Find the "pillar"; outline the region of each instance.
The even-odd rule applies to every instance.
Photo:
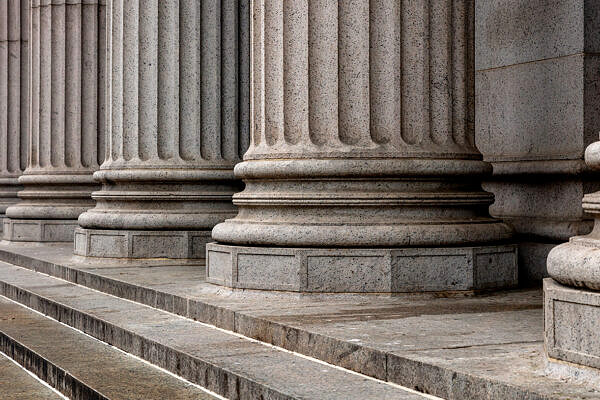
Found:
[[[28,165],[18,182],[25,188],[17,194],[23,201],[8,208],[6,214],[9,218],[4,220],[4,239],[12,241],[42,241],[61,242],[73,240],[73,233],[79,214],[92,207],[91,193],[96,187],[91,174],[98,168],[103,149],[104,119],[104,77],[105,53],[104,6],[101,0],[68,0],[50,1],[32,0],[30,15],[30,64],[31,68],[30,89],[30,116]]]
[[[553,359],[600,369],[600,358],[598,354],[598,347],[600,319],[600,191],[583,196],[583,210],[594,218],[594,228],[589,235],[571,237],[569,242],[553,248],[548,255],[547,266],[550,277],[544,280],[545,321],[546,354]],[[595,171],[600,170],[600,142],[595,142],[586,149],[585,158],[587,165]]]
[[[207,280],[230,287],[317,292],[390,292],[464,290],[508,286],[516,283],[516,252],[514,246],[499,244],[510,238],[510,228],[487,214],[494,197],[481,189],[480,180],[492,171],[473,144],[474,99],[473,0],[436,1],[354,0],[289,1],[264,0],[253,2],[252,31],[252,142],[243,162],[237,165],[234,173],[246,183],[245,190],[233,197],[239,215],[213,228],[213,238],[219,243],[208,245]]]
[[[598,109],[598,88],[600,84],[600,2],[584,0],[547,0],[542,7],[539,2],[523,0],[497,0],[493,1],[476,1],[476,142],[485,160],[493,165],[493,175],[483,182],[483,189],[494,193],[496,201],[490,209],[491,215],[502,219],[514,228],[515,238],[519,245],[520,283],[528,286],[539,283],[548,276],[546,262],[549,250],[573,236],[588,234],[592,230],[593,219],[581,209],[582,196],[600,189],[600,177],[590,173],[584,161],[585,147],[598,140],[600,129],[600,113]]]
[[[102,189],[92,194],[97,203],[95,208],[81,215],[75,241],[75,254],[84,256],[130,258],[204,258],[206,243],[215,224],[236,214],[230,197],[241,188],[241,182],[233,177],[233,167],[247,146],[249,101],[248,96],[249,47],[247,34],[249,13],[247,1],[191,0],[113,0],[108,2],[109,60],[109,133],[106,159],[94,176],[102,185]]]
[[[29,0],[9,0],[0,2],[0,230],[1,232],[6,209],[10,206],[18,202],[17,192],[22,188],[18,182],[18,178],[26,167],[27,153],[28,103],[29,94],[28,87],[28,34]]]

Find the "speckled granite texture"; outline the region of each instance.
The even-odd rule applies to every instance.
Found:
[[[247,147],[249,132],[249,70],[248,1],[215,3],[202,1],[182,2],[144,2],[114,1],[107,17],[110,54],[107,68],[110,94],[107,105],[110,116],[108,152],[106,159],[93,177],[102,184],[102,189],[94,193],[95,207],[79,216],[79,224],[92,239],[83,247],[77,246],[77,254],[98,257],[142,257],[204,258],[202,251],[188,251],[181,237],[206,237],[215,224],[235,215],[235,209],[230,197],[241,189],[241,182],[233,177],[233,168]],[[148,232],[148,242],[159,233],[163,240],[162,244],[147,244],[142,251],[120,251],[128,246],[128,237],[142,241],[143,231]]]
[[[105,48],[103,38],[105,34],[104,13],[104,1],[81,1],[77,0],[62,4],[31,1],[30,50],[30,106],[28,164],[19,181],[25,188],[19,192],[21,202],[8,208],[5,213],[11,220],[9,230],[4,232],[4,239],[18,241],[72,241],[74,224],[80,214],[94,205],[90,193],[98,187],[91,177],[103,158],[104,138],[104,106]],[[67,220],[62,229],[51,221],[62,223]]]

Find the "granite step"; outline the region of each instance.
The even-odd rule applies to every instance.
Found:
[[[575,376],[565,375],[562,369],[548,364],[543,345],[543,314],[541,290],[529,289],[466,296],[462,294],[385,296],[373,295],[306,295],[226,290],[206,282],[204,265],[178,260],[133,260],[101,259],[74,257],[71,244],[24,245],[0,243],[0,260],[100,291],[212,325],[269,344],[311,357],[385,381],[448,399],[514,399],[533,400],[600,399],[600,379],[580,380],[581,371],[575,370]]]
[[[6,263],[0,263],[0,294],[23,305],[153,364],[222,396],[232,399],[414,399],[434,398],[396,385],[364,376],[271,346],[189,319],[77,285]]]
[[[9,356],[23,367],[70,399],[79,400],[145,400],[149,399],[198,400],[215,400],[219,398],[192,384],[165,372],[153,366],[89,336],[0,296],[0,350]],[[4,399],[6,395],[5,388],[0,387],[0,398]]]
[[[44,400],[64,400],[65,398],[32,376],[4,354],[0,353],[0,398],[4,400],[25,400],[29,399]]]

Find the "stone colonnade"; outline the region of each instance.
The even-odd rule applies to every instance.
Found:
[[[22,202],[7,209],[5,240],[70,241],[75,231],[75,255],[133,258],[201,258],[208,254],[208,280],[232,287],[323,292],[396,292],[434,290],[468,290],[516,285],[516,249],[508,244],[510,228],[487,214],[494,197],[481,189],[480,181],[491,172],[474,145],[474,5],[472,0],[423,2],[386,0],[254,1],[249,11],[250,1],[128,0],[50,2],[31,1],[31,118],[29,164],[20,179]]]

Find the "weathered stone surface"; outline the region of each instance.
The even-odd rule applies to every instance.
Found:
[[[29,61],[28,57],[29,35],[29,0],[7,0],[0,3],[0,220],[4,218],[5,212],[8,207],[18,202],[17,192],[23,188],[18,183],[18,178],[26,167],[28,139],[28,130],[29,92],[28,81]]]
[[[132,238],[143,238],[141,231],[158,233],[163,231],[176,232],[175,236],[166,232],[159,234],[176,249],[181,235],[206,236],[215,224],[235,215],[235,208],[231,202],[231,196],[241,189],[241,182],[233,177],[233,167],[247,146],[249,134],[249,71],[248,2],[134,2],[114,0],[108,14],[109,67],[109,144],[106,160],[93,177],[103,185],[101,190],[94,193],[96,207],[81,215],[78,222],[88,236],[97,239],[83,249],[77,245],[77,254],[99,257],[204,257],[200,250],[203,243],[194,251],[165,251],[166,242],[159,246],[146,245],[143,252],[124,251],[123,233]]]
[[[6,218],[3,221],[3,232],[4,240],[16,242],[67,242],[73,240],[75,228],[78,226],[76,220],[71,219],[63,220],[59,219],[41,220],[25,220]]]
[[[598,335],[598,325],[600,321],[600,293],[561,285],[549,278],[544,280],[545,320],[545,330],[546,350],[549,357],[595,368],[600,368],[600,335]]]
[[[473,144],[474,61],[473,56],[473,1],[431,2],[424,7],[420,3],[378,2],[370,7],[366,2],[316,3],[254,3],[253,70],[253,137],[243,162],[235,166],[235,174],[246,183],[245,190],[235,195],[233,201],[239,208],[238,216],[213,228],[213,238],[222,245],[267,247],[256,250],[258,254],[277,253],[280,248],[310,247],[323,249],[352,248],[413,248],[481,245],[509,239],[511,232],[505,224],[490,217],[486,210],[494,197],[480,188],[479,179],[491,171]],[[326,291],[378,291],[378,271],[385,269],[385,264],[371,265],[372,277],[366,264],[353,283],[331,280]],[[298,268],[291,268],[283,259],[279,266],[263,258],[247,271],[257,277],[278,279],[288,285],[297,280]],[[363,286],[363,278],[371,281]]]
[[[538,282],[549,274],[539,265],[547,256],[550,244],[559,244],[572,236],[590,233],[592,222],[577,204],[583,195],[600,189],[600,183],[583,163],[583,153],[586,146],[595,141],[600,130],[600,107],[598,89],[600,4],[585,0],[500,0],[476,2],[476,142],[486,161],[493,165],[494,174],[484,182],[483,188],[495,194],[496,200],[490,209],[491,215],[507,222],[515,229],[515,239],[523,243],[520,277]]]
[[[106,344],[89,337],[0,297],[0,348],[31,372],[69,398],[75,400],[106,399],[136,399],[143,400],[154,399],[206,400],[218,398],[204,391],[123,353]],[[2,382],[4,375],[0,380],[0,396],[5,399]],[[38,397],[28,397],[33,400]]]
[[[206,251],[205,246],[210,240],[210,231],[144,231],[122,230],[99,230],[76,228],[74,242],[74,254],[83,256],[96,257],[127,258],[151,258],[200,259],[205,258]]]
[[[10,298],[97,338],[228,398],[249,399],[263,398],[286,399],[326,399],[369,398],[421,399],[425,396],[379,381],[358,377],[354,374],[213,328],[194,321],[72,284],[60,280],[6,264],[0,266],[0,294]]]
[[[547,263],[549,275],[553,278],[544,281],[546,321],[546,350],[549,357],[590,367],[600,368],[600,336],[597,331],[600,319],[600,259],[600,191],[583,196],[583,210],[594,217],[594,228],[589,235],[572,237],[569,242],[556,247],[549,253]],[[600,142],[596,142],[587,147],[585,154],[586,163],[592,170],[600,170]]]
[[[465,247],[445,248],[373,249],[281,248],[265,248],[223,245],[211,243],[207,245],[207,281],[234,288],[310,292],[366,292],[394,293],[403,292],[469,290],[517,286],[517,246]]]
[[[47,400],[63,400],[61,396],[42,384],[13,362],[3,354],[0,354],[0,394],[4,400],[22,400],[26,399]]]
[[[72,259],[69,245],[45,245],[33,248],[22,245],[0,245],[0,259],[101,291],[194,319],[368,375],[440,395],[445,398],[464,399],[472,398],[575,399],[599,398],[597,383],[570,379],[566,382],[556,371],[547,371],[543,349],[543,321],[541,293],[537,290],[521,290],[469,297],[447,293],[445,299],[434,295],[307,295],[286,293],[247,291],[228,291],[205,282],[203,265],[187,265],[175,260],[137,260],[126,263],[118,260]],[[91,305],[98,304],[97,298],[90,296],[84,304]],[[51,292],[58,295],[66,289],[58,287]]]
[[[7,209],[6,214],[12,221],[12,228],[21,230],[16,236],[13,231],[4,234],[5,240],[32,241],[72,241],[72,229],[67,227],[75,222],[80,213],[93,206],[91,192],[97,187],[92,178],[92,174],[98,167],[103,156],[104,140],[104,108],[105,46],[104,1],[99,0],[50,3],[36,1],[31,2],[30,56],[31,86],[28,165],[18,182],[25,187],[18,195],[23,201]],[[54,221],[61,221],[70,220],[60,232],[45,234]]]
[[[597,2],[584,0],[498,0],[494,1],[476,1],[476,46],[478,70],[496,68],[583,53],[600,53],[600,36],[598,32],[600,21],[600,6]]]

